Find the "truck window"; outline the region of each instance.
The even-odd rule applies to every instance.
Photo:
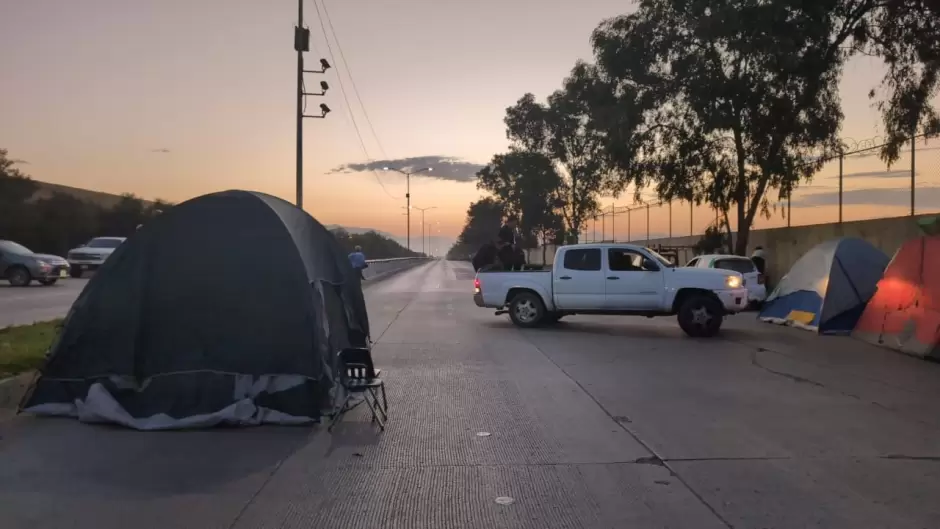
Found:
[[[564,257],[563,267],[568,270],[585,271],[601,271],[601,253],[600,249],[594,248],[589,249],[570,249],[566,250]]]
[[[686,267],[693,267],[697,266],[698,262],[699,262],[700,258],[696,257],[687,263]]]
[[[645,256],[637,252],[626,249],[608,249],[608,257],[609,269],[612,271],[648,271],[643,266]]]
[[[713,267],[715,268],[733,271],[743,274],[751,273],[756,271],[754,263],[750,259],[744,258],[726,258],[722,259],[719,259],[714,262]]]

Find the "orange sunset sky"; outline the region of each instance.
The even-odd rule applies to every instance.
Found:
[[[0,25],[0,117],[0,146],[29,164],[20,167],[35,179],[97,190],[178,201],[212,191],[235,188],[260,190],[294,201],[294,98],[296,54],[292,51],[292,27],[296,22],[296,2],[280,0],[4,0]],[[305,121],[305,208],[324,223],[373,228],[404,235],[404,178],[397,175],[331,171],[337,167],[375,160],[441,156],[479,165],[507,147],[502,120],[505,108],[529,90],[542,98],[557,88],[577,58],[590,58],[589,34],[602,19],[631,10],[631,4],[622,0],[585,0],[553,6],[520,0],[443,1],[324,0],[350,69],[343,68],[336,41],[331,40],[334,68],[324,77],[307,75],[310,92],[322,78],[332,86],[324,101],[334,110],[327,119]],[[854,157],[845,163],[845,220],[907,214],[910,158],[907,153],[889,172],[876,156]],[[467,205],[481,195],[467,176],[473,165],[458,165],[463,173],[412,179],[413,205],[438,208],[426,214],[444,236],[455,236],[462,226]],[[843,79],[844,136],[861,140],[879,135],[879,116],[866,97],[883,72],[877,59],[853,60]],[[829,165],[793,198],[793,225],[836,221],[837,166]],[[917,146],[918,213],[940,209],[940,140]],[[313,33],[313,49],[307,55],[308,67],[329,53],[311,0],[306,2],[306,21]],[[689,234],[689,208],[676,206],[673,213],[674,234]],[[664,234],[669,230],[665,207],[651,211],[651,234]],[[340,74],[364,139],[366,154],[358,142],[340,87]],[[348,77],[350,70],[378,139],[373,136]],[[631,221],[634,237],[645,236],[645,215],[635,214]],[[702,209],[693,215],[697,233],[715,216]],[[757,228],[786,225],[780,215],[757,222]],[[626,235],[626,217],[618,216],[618,239]],[[628,205],[628,198],[604,198],[604,204]],[[420,215],[412,215],[413,234],[419,230]],[[310,98],[308,106],[315,107],[322,99]]]

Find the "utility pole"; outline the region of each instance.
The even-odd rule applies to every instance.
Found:
[[[915,161],[916,151],[916,125],[911,140],[911,162],[910,181],[911,179],[910,187],[910,216],[915,216],[915,201],[916,165]],[[840,195],[840,202],[841,200],[841,193]],[[841,214],[841,208],[840,210],[840,216]]]
[[[611,206],[611,217],[612,215],[611,230],[612,233],[611,242],[616,244],[615,225],[616,207],[614,203]]]
[[[298,208],[303,208],[303,105],[304,101],[303,90],[303,53],[309,50],[309,29],[303,28],[303,0],[298,0],[298,22],[295,28],[295,50],[297,51],[296,122],[296,203]]]
[[[627,217],[628,223],[628,243],[632,241],[632,217],[631,219],[632,214],[631,213],[633,209],[628,207],[627,209],[628,219]]]
[[[426,251],[425,242],[425,212],[432,209],[437,209],[436,205],[429,207],[423,208],[415,207],[414,209],[421,211],[422,215],[421,225],[422,227],[422,253],[427,255]]]
[[[432,167],[426,167],[410,172],[400,169],[387,167],[383,167],[383,171],[394,171],[406,176],[406,192],[407,226],[407,249],[410,249],[410,231],[411,227],[410,218],[411,207],[410,194],[410,176],[424,172],[432,172]]]
[[[309,51],[310,37],[310,30],[304,27],[303,14],[303,0],[298,0],[298,22],[294,29],[294,48],[297,53],[296,115],[296,204],[298,208],[303,208],[303,118],[323,118],[331,111],[326,104],[320,104],[321,115],[304,115],[305,99],[306,95],[324,96],[329,87],[325,81],[320,81],[321,93],[304,93],[304,73],[324,73],[331,65],[324,59],[320,58],[321,70],[304,70],[304,62],[303,53]]]

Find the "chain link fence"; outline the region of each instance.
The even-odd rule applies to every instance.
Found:
[[[844,222],[940,212],[940,138],[920,135],[905,144],[898,160],[889,166],[880,159],[879,154],[884,143],[879,137],[858,142],[849,138],[844,141],[843,154],[826,158],[824,165],[809,181],[802,182],[792,192],[790,197],[777,200],[778,190],[769,190],[771,203],[766,214],[758,213],[752,225],[752,230],[806,225]],[[642,242],[673,237],[700,236],[719,219],[719,211],[707,205],[696,205],[681,201],[663,202],[644,195],[645,202],[622,207],[616,203],[607,205],[587,222],[581,236],[581,242]],[[737,216],[732,212],[730,220],[732,230],[737,230]]]

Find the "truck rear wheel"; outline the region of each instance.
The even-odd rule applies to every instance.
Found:
[[[699,294],[690,297],[682,302],[677,317],[680,328],[688,335],[692,337],[714,337],[719,331],[723,321],[723,308],[717,300],[710,296]]]
[[[546,312],[544,304],[539,296],[531,292],[522,292],[515,295],[510,302],[509,309],[510,320],[517,326],[525,328],[530,328],[538,326],[542,321]]]

